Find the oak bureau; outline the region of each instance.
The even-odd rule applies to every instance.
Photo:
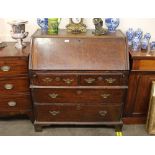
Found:
[[[34,124],[36,131],[41,131],[43,126],[52,125],[105,125],[114,126],[117,130],[121,130],[122,124],[122,111],[128,86],[129,60],[125,37],[121,31],[103,36],[95,36],[92,34],[92,30],[88,30],[87,33],[79,34],[69,34],[64,30],[60,30],[58,35],[49,35],[38,30],[32,35],[31,46],[31,53],[29,61],[30,85],[32,94],[34,115],[35,119]]]

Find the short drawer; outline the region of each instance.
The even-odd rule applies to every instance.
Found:
[[[76,75],[60,74],[40,73],[33,73],[32,76],[31,82],[33,85],[44,86],[76,86],[77,84],[77,77]]]
[[[11,95],[7,96],[3,97],[5,96],[0,96],[0,111],[23,111],[32,109],[32,106],[31,99],[30,95],[26,95],[22,94],[24,95]]]
[[[35,109],[35,115],[36,121],[45,122],[100,122],[120,121],[121,115],[121,107],[119,106],[81,106],[81,107],[73,105],[67,106],[60,106],[42,105],[35,105],[34,111]]]
[[[105,74],[89,75],[81,75],[80,78],[80,85],[85,86],[91,86],[89,85],[98,86],[116,86],[127,85],[128,80],[128,76],[126,74],[120,73],[116,74],[112,73],[114,74],[110,73],[109,74],[103,73]]]
[[[155,60],[144,60],[146,59],[140,60],[136,59],[134,60],[133,61],[132,70],[136,70],[149,71],[154,71],[155,69]]]
[[[28,74],[28,63],[27,59],[12,59],[14,58],[10,59],[9,58],[7,59],[3,59],[1,60],[0,58],[0,77],[9,76],[14,76],[24,74]]]
[[[6,78],[2,79],[1,77],[0,82],[0,94],[9,95],[7,94],[22,93],[26,93],[30,91],[29,86],[29,81],[28,77],[16,77],[12,78]]]
[[[43,88],[36,88],[32,90],[33,95],[34,99],[35,102],[44,103],[86,103],[93,103],[91,104],[98,103],[118,103],[118,104],[122,103],[122,102],[124,98],[124,93],[125,93],[124,89],[92,89],[88,87],[87,89],[75,89],[77,88],[64,89],[66,88],[62,89],[57,88],[51,89]]]

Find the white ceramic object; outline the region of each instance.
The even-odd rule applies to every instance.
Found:
[[[17,44],[16,42],[15,46],[17,49],[21,49],[25,47],[26,45],[27,44],[23,43],[23,39],[27,37],[28,36],[28,32],[25,32],[25,24],[28,22],[26,21],[21,20],[19,21],[13,21],[8,23],[11,25],[12,29],[11,34],[12,38],[17,40]]]

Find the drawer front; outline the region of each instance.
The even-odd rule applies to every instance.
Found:
[[[28,77],[18,77],[14,78],[10,78],[0,79],[0,94],[9,95],[7,94],[20,93],[26,93],[30,91],[29,88],[29,81]]]
[[[42,105],[35,105],[35,116],[37,121],[44,122],[94,122],[119,121],[121,117],[121,107],[119,106],[79,106],[72,105],[68,106],[60,106]]]
[[[17,60],[15,59],[7,59],[9,60],[5,59],[7,60],[0,60],[0,77],[17,75],[24,74],[28,74],[28,61],[24,59],[20,59],[22,60],[18,59]]]
[[[43,74],[33,73],[32,76],[31,83],[35,85],[42,86],[76,86],[77,84],[77,76],[75,75],[67,75],[63,74],[65,75],[59,74],[49,74],[45,73]]]
[[[0,111],[23,111],[32,109],[32,106],[31,99],[30,95],[11,95],[9,96],[5,96],[7,97],[1,96],[0,97]]]
[[[42,103],[86,103],[93,103],[91,104],[98,103],[118,103],[118,104],[122,103],[123,98],[124,94],[124,89],[87,89],[45,89],[37,88],[32,90],[35,102]]]
[[[116,86],[127,85],[128,79],[127,75],[123,74],[119,73],[121,74],[107,74],[91,75],[81,75],[80,78],[80,85],[84,86],[88,86],[92,85],[95,86]]]

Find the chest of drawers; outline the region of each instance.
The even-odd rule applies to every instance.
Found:
[[[42,126],[51,125],[106,125],[115,126],[117,129],[122,127],[122,110],[125,97],[128,86],[128,72],[129,68],[128,61],[128,54],[126,50],[126,43],[125,38],[120,31],[104,36],[96,36],[92,35],[92,31],[88,29],[87,33],[74,35],[68,33],[64,30],[60,30],[58,35],[41,34],[40,29],[32,36],[31,53],[30,64],[29,68],[30,74],[30,86],[32,94],[35,118],[34,124],[36,131],[42,130]]]
[[[7,47],[3,48],[0,49],[0,117],[8,117],[16,115],[24,115],[22,114],[29,116],[31,120],[33,119],[32,110],[32,104],[31,99],[29,86],[28,65],[29,54],[30,50],[29,49],[29,44],[25,49],[21,50],[17,50],[14,46],[14,43],[7,43]]]

